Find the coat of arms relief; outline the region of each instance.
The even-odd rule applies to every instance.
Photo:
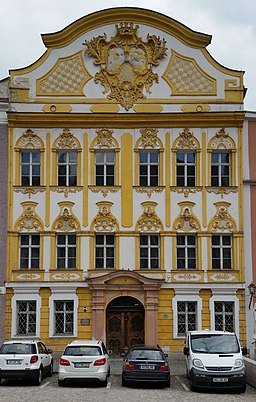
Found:
[[[154,82],[158,83],[159,79],[158,74],[153,72],[153,67],[158,66],[160,62],[166,55],[166,41],[154,35],[147,35],[147,42],[143,41],[137,34],[139,26],[132,23],[124,22],[116,26],[116,35],[108,41],[106,34],[95,37],[89,41],[85,41],[84,45],[87,47],[84,55],[94,57],[94,64],[100,66],[100,71],[96,73],[94,79],[95,83],[101,82],[104,87],[103,94],[109,93],[107,99],[115,100],[128,110],[139,100],[145,98],[144,89],[150,94],[150,89]]]

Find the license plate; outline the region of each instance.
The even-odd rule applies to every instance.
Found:
[[[140,369],[145,370],[154,370],[155,368],[155,366],[153,365],[140,365]]]
[[[23,360],[7,360],[7,365],[21,365],[22,361]]]
[[[217,383],[224,382],[228,382],[228,378],[224,378],[226,377],[222,378],[213,378],[213,382],[219,382]]]
[[[82,363],[78,362],[75,362],[77,363],[74,363],[74,367],[77,368],[87,368],[91,365],[88,363],[80,362]]]

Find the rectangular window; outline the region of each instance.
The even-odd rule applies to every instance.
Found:
[[[24,186],[40,186],[40,151],[21,151],[21,185]]]
[[[20,269],[39,269],[40,249],[40,235],[38,234],[21,234],[20,237]]]
[[[177,235],[177,269],[196,269],[196,235]]]
[[[232,267],[232,239],[231,235],[212,235],[212,269],[231,269]]]
[[[113,151],[96,151],[95,154],[95,169],[96,185],[99,186],[114,186],[115,184],[115,152]]]
[[[76,234],[58,234],[57,237],[57,269],[76,269]]]
[[[158,186],[159,184],[159,152],[157,151],[140,151],[139,154],[139,185],[142,186]]]
[[[36,335],[36,301],[18,301],[17,304],[17,335]]]
[[[66,300],[68,301],[55,301],[54,304],[54,334],[57,335],[65,335],[73,335],[74,329],[74,301],[70,300]]]
[[[160,262],[160,256],[159,235],[140,235],[140,269],[159,269],[160,267],[159,260]]]
[[[58,151],[58,186],[77,186],[77,151],[68,151],[60,150],[62,151]]]
[[[216,302],[214,303],[215,325],[215,330],[233,332],[235,331],[234,314],[235,313],[234,308],[234,302]]]
[[[97,234],[96,236],[95,234],[95,268],[98,269],[114,269],[115,267],[115,237],[116,236],[112,235]]]
[[[221,186],[226,187],[230,185],[230,153],[228,152],[212,152],[211,159],[211,186]]]
[[[177,186],[186,186],[191,187],[195,186],[196,164],[196,157],[195,152],[182,152],[181,154],[179,151],[176,155],[176,162]]]
[[[195,302],[177,302],[177,309],[178,331],[178,336],[183,336],[189,331],[196,330],[197,328],[197,303]]]

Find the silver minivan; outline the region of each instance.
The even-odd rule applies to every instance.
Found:
[[[220,331],[200,330],[202,331],[191,331],[187,333],[186,340],[186,345],[184,348],[184,354],[186,357],[186,362],[187,376],[190,382],[190,387],[192,391],[200,388],[217,389],[231,389],[240,392],[245,392],[246,388],[246,377],[245,366],[243,360],[243,355],[247,354],[247,348],[242,348],[235,333]]]

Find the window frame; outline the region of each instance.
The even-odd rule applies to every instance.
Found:
[[[16,318],[17,322],[16,324],[17,332],[17,336],[35,336],[36,334],[37,310],[36,312],[36,300],[18,300],[16,303],[16,309],[17,313]],[[25,320],[26,320],[25,324],[26,328],[26,332],[19,332],[20,325],[19,322],[19,316],[22,316],[26,316]],[[34,332],[29,332],[28,330],[30,324],[31,326],[31,323],[29,323],[29,318],[31,317],[34,316],[34,323],[35,328]],[[19,306],[22,302],[26,304],[26,311],[19,311]],[[35,305],[35,309],[31,311],[31,310],[28,309],[29,303],[34,303]]]
[[[77,321],[78,317],[78,297],[75,292],[76,292],[76,287],[72,287],[68,285],[62,291],[57,287],[52,286],[52,293],[49,299],[49,312],[50,310],[49,319],[49,337],[54,339],[59,338],[76,338],[78,333],[78,325]],[[55,321],[54,323],[55,317],[55,312],[54,305],[55,301],[73,301],[74,305],[73,312],[74,312],[73,319],[74,323],[73,324],[73,334],[66,335],[64,334],[55,334]]]
[[[198,245],[197,236],[195,233],[185,234],[177,233],[176,238],[176,269],[179,270],[197,270],[197,249]],[[188,237],[193,237],[195,240],[195,244],[192,245],[188,244]],[[178,250],[183,250],[184,248],[184,258],[179,258],[178,253],[179,255]],[[192,258],[189,257],[189,251],[193,249],[194,251],[195,249],[195,256]],[[184,238],[185,240],[184,245],[182,244],[178,244],[178,237],[180,238]],[[195,267],[190,268],[189,265],[189,261],[191,261],[194,260],[195,262]],[[181,267],[179,267],[178,261],[180,260],[184,260],[185,264]]]
[[[21,149],[20,152],[20,180],[21,186],[26,187],[40,187],[41,183],[41,154],[40,150],[36,149],[31,150],[31,149],[25,150],[27,149]],[[22,172],[25,166],[29,166],[29,174],[25,176]],[[29,161],[27,162],[23,162],[23,154],[29,154]],[[38,154],[39,156],[39,162],[33,162],[33,154]],[[39,174],[34,176],[33,171],[33,167],[39,167]],[[27,184],[23,183],[23,178],[24,180],[27,176],[29,180],[29,184]],[[39,179],[39,183],[33,183],[33,179],[35,178],[38,177]]]
[[[161,249],[160,247],[161,241],[159,233],[150,234],[146,233],[140,233],[139,238],[139,269],[142,270],[160,270],[160,261],[161,263],[160,256]],[[157,244],[151,244],[151,238],[155,236],[158,240]],[[141,240],[143,236],[144,237],[148,239],[147,244],[141,244]],[[147,267],[143,267],[142,264],[142,260],[147,260]],[[158,250],[157,257],[157,258],[153,255],[153,250]],[[157,263],[158,267],[154,267],[153,260],[157,260],[158,264]],[[147,253],[147,256],[143,256],[142,254],[142,250],[147,250],[146,255]]]
[[[57,152],[57,186],[62,187],[77,187],[78,183],[78,151],[75,149],[58,149]],[[61,153],[66,155],[66,161],[64,162],[59,162],[59,158]],[[70,161],[70,155],[71,153],[76,154],[76,161],[74,162]],[[61,166],[65,166],[65,175],[60,175],[59,170]],[[70,172],[70,168],[72,167],[75,166],[76,168],[76,174],[71,175]],[[71,178],[75,176],[75,184],[70,184]],[[61,178],[64,177],[65,184],[60,184],[60,178]]]
[[[214,187],[229,187],[231,184],[231,174],[232,170],[231,161],[232,156],[230,151],[225,149],[226,150],[212,150],[211,155],[211,172],[210,170],[211,178],[211,186]],[[228,163],[226,162],[222,162],[222,155],[225,155],[223,154],[228,154],[229,159]],[[222,168],[228,166],[228,175],[226,175],[222,174]],[[216,166],[218,170],[218,175],[213,175],[212,170]],[[218,156],[218,162],[213,162],[213,154],[217,154]],[[218,184],[213,184],[213,179],[215,178],[218,182]],[[227,177],[228,179],[228,184],[223,183],[223,182]]]
[[[214,304],[214,308],[215,326],[214,324],[215,330],[217,330],[231,332],[235,332],[235,319],[234,315],[235,309],[235,305],[234,301],[215,301]],[[222,319],[221,320],[222,323],[221,328],[218,327],[216,323],[216,316],[221,316]],[[228,325],[226,321],[228,316],[232,318],[232,329],[228,328],[229,324]],[[221,312],[217,312],[216,309],[216,303],[221,304],[222,310]],[[227,304],[231,304],[232,306],[232,312],[227,312],[226,310],[226,306]]]
[[[182,335],[178,334],[178,303],[181,302],[196,302],[196,326],[197,330],[201,330],[202,328],[202,299],[198,294],[195,290],[194,294],[187,295],[187,289],[177,289],[176,291],[176,295],[172,300],[172,307],[174,320],[173,323],[173,338],[176,339],[184,339],[184,335]]]
[[[94,266],[95,270],[115,270],[116,268],[116,237],[114,233],[95,233],[94,238]],[[113,265],[115,266],[111,267],[107,266],[107,263],[108,259],[113,260],[114,264]],[[113,251],[113,256],[107,256],[107,249],[112,249]],[[99,236],[103,236],[103,243],[97,243],[97,238],[99,238]],[[107,240],[108,236],[110,239],[110,236],[113,237],[113,243],[108,243]],[[97,266],[97,261],[100,261],[98,260],[103,260],[103,266]],[[98,254],[97,250],[103,250],[103,256],[99,256],[96,254]]]
[[[179,152],[177,149],[176,156],[176,186],[179,187],[195,187],[196,185],[196,162],[197,164],[196,155],[196,150],[183,150],[183,152]],[[178,154],[184,154],[184,162],[182,163],[178,163]],[[194,163],[189,163],[188,160],[188,155],[193,153],[194,157]],[[183,167],[184,169],[184,175],[178,175],[178,167]],[[190,167],[194,167],[194,175],[188,175],[188,168]],[[188,180],[192,178],[194,182],[193,185],[188,185]],[[178,181],[179,178],[183,178],[183,184],[179,184]]]
[[[239,299],[236,295],[236,289],[229,289],[227,295],[227,288],[226,290],[226,294],[223,294],[223,290],[219,289],[221,290],[215,289],[217,290],[213,290],[213,294],[209,301],[211,328],[213,330],[215,330],[215,302],[233,302],[234,304],[234,331],[237,335],[239,337],[240,324],[239,315],[240,307],[240,303]]]
[[[233,238],[231,234],[226,233],[218,234],[214,233],[211,237],[211,262],[212,270],[227,270],[229,271],[233,269]],[[227,236],[230,240],[230,245],[224,245],[223,242],[223,238]],[[220,257],[218,258],[213,256],[213,251],[216,250],[220,250],[219,253]],[[216,238],[218,237],[220,240],[219,246],[218,244],[213,244],[213,240],[214,236]],[[230,250],[230,258],[224,257],[224,254],[225,250]],[[224,261],[229,259],[230,263],[230,267],[224,267]],[[213,261],[215,260],[219,260],[220,264],[219,263],[219,267],[214,267]]]
[[[105,150],[100,149],[102,150],[95,150],[94,156],[95,160],[95,173],[94,171],[95,179],[95,185],[101,187],[107,186],[108,187],[112,187],[116,185],[116,153],[115,149]],[[103,166],[103,175],[97,175],[97,167],[99,166]],[[101,163],[97,163],[96,159],[99,154],[103,154],[103,162]],[[113,154],[114,160],[112,163],[108,162],[107,159],[107,154]],[[109,166],[113,166],[113,175],[111,175],[107,173],[108,168],[107,167]],[[103,177],[103,184],[98,184],[96,179],[100,177]],[[113,176],[113,184],[108,182]]]
[[[53,305],[54,307],[54,324],[53,322],[54,334],[56,336],[73,336],[74,334],[74,321],[75,317],[74,310],[74,300],[65,299],[63,300],[55,300]],[[56,329],[57,324],[56,321],[56,317],[57,313],[62,314],[63,314],[64,318],[64,324],[63,322],[64,332],[57,332]],[[65,329],[67,322],[67,316],[68,314],[72,314],[72,332],[69,332],[65,330]],[[63,309],[58,311],[56,311],[56,303],[63,303]],[[72,303],[72,310],[67,310],[66,306],[67,304],[68,303]]]
[[[29,291],[27,287],[26,290],[22,289],[16,289],[11,301],[12,319],[11,332],[11,336],[13,339],[17,338],[19,339],[23,337],[24,339],[24,335],[20,335],[16,332],[18,332],[18,326],[17,328],[18,321],[17,312],[18,314],[17,307],[17,303],[18,301],[25,302],[35,301],[36,303],[36,334],[34,335],[25,335],[28,339],[37,337],[40,338],[40,326],[41,304],[41,298],[39,294],[39,289],[34,288],[30,290]]]
[[[139,149],[138,153],[139,175],[139,186],[142,187],[158,187],[160,184],[160,153],[159,149],[146,150],[144,149]],[[157,154],[157,162],[151,162],[150,159],[150,155],[154,153]],[[155,167],[153,166],[157,166],[157,175],[155,175],[151,174],[151,167]],[[143,154],[147,154],[147,162],[141,162],[141,155]],[[142,175],[141,172],[141,167],[144,167],[142,166],[146,167],[147,173],[147,174]],[[153,177],[157,177],[157,184],[152,183]],[[146,178],[146,180],[147,184],[142,184],[142,178]]]
[[[19,270],[23,271],[24,270],[36,270],[36,271],[40,270],[40,259],[41,239],[40,234],[36,233],[20,233],[19,236]],[[28,251],[28,255],[27,259],[28,263],[28,267],[26,268],[21,267],[22,254],[22,250],[24,250],[27,249]],[[28,236],[29,240],[29,241],[28,245],[22,245],[21,242],[23,236]],[[36,237],[39,238],[39,244],[33,245],[32,242],[32,237]],[[38,257],[36,258],[32,258],[32,250],[36,250],[34,249],[38,249]],[[38,267],[32,267],[32,261],[33,259],[38,260]]]
[[[67,233],[56,233],[56,269],[59,270],[73,270],[77,269],[77,263],[78,265],[77,256],[77,233],[71,232]],[[65,243],[61,244],[57,242],[61,236],[65,237]],[[69,237],[72,237],[70,236],[75,237],[75,244],[71,243],[69,245]],[[65,264],[60,267],[58,265],[58,260],[62,260],[64,259],[65,260]],[[73,250],[71,249],[75,250],[75,256],[69,257],[69,250]],[[64,257],[62,256],[58,257],[58,251],[60,250],[64,250]],[[69,261],[73,259],[75,259],[75,266],[69,266]]]

